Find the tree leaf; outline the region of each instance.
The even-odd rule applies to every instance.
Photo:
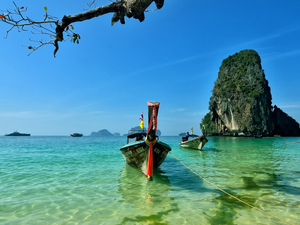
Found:
[[[44,10],[47,11],[47,7],[45,5]]]
[[[74,31],[74,29],[73,25],[70,25],[70,26]]]

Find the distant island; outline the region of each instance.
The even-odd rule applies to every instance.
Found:
[[[140,126],[135,126],[137,127],[133,127],[129,130],[131,131],[133,131],[142,132],[143,131]],[[157,136],[161,136],[161,131],[158,129],[157,128],[156,134]],[[144,130],[145,134],[147,132],[147,128],[145,126]],[[126,136],[129,134],[127,133],[122,136]],[[133,133],[135,132],[131,132]]]
[[[21,133],[17,131],[15,131],[15,132],[7,134],[4,135],[7,136],[31,136],[31,134],[23,133]]]
[[[104,136],[108,137],[106,136],[120,136],[120,133],[113,133],[115,134],[110,133],[107,129],[101,129],[103,130],[99,130],[98,132],[92,132],[90,136],[97,137]]]
[[[207,135],[230,136],[272,136],[276,135],[283,136],[300,136],[300,128],[298,123],[284,112],[277,106],[272,106],[272,101],[271,90],[265,77],[265,73],[261,65],[261,59],[257,52],[253,50],[243,50],[223,60],[212,93],[209,104],[209,111],[202,120],[201,127],[205,126],[205,132]]]
[[[119,132],[113,133],[113,134],[106,129],[101,129],[103,130],[100,130],[96,132],[92,132],[90,135],[90,136],[94,137],[98,137],[105,136],[107,137],[112,136],[110,137],[117,136],[115,137],[121,136]],[[139,127],[141,126],[137,126],[132,128],[129,130],[134,130],[140,132],[143,130]],[[156,134],[158,135],[156,136],[161,136],[161,131],[159,130],[157,130]],[[147,128],[144,128],[144,131],[147,132]],[[126,136],[129,134],[127,133],[122,136]]]

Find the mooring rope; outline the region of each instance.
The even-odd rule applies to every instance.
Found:
[[[300,142],[285,142],[285,145],[297,143],[300,143]]]
[[[288,224],[293,225],[293,224],[289,222],[275,216],[265,211],[250,204],[236,197],[220,188],[204,178],[191,169],[181,161],[173,154],[170,151],[169,153],[184,166],[197,176],[204,180],[206,182],[210,184],[216,188],[217,189],[233,198],[251,207],[252,208],[256,209],[270,216],[279,220]]]

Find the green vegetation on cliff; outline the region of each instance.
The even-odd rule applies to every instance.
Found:
[[[245,135],[268,134],[273,131],[272,119],[270,118],[271,112],[271,95],[267,79],[266,81],[264,71],[261,66],[261,59],[257,52],[253,50],[243,50],[224,59],[219,69],[218,77],[214,84],[214,87],[212,91],[212,97],[210,98],[209,107],[211,118],[219,134],[229,133],[235,135],[238,133],[242,133]],[[213,127],[209,124],[205,126]]]
[[[218,77],[214,84],[209,104],[209,108],[210,112],[202,119],[201,126],[204,125],[206,128],[206,133],[210,134],[242,136],[249,136],[258,135],[269,136],[275,134],[286,136],[299,136],[300,132],[299,124],[295,120],[288,116],[276,107],[272,108],[272,100],[271,91],[261,65],[261,59],[257,52],[253,50],[243,50],[224,59],[219,69]]]
[[[229,58],[224,59],[220,68],[220,70],[224,69],[226,67],[238,67],[243,70],[243,69],[248,67],[249,66],[255,66],[256,64],[261,65],[261,61],[260,57],[256,51],[254,50],[242,50],[240,52],[228,57]]]
[[[201,129],[204,125],[205,129],[206,130],[202,130],[203,134],[205,131],[205,134],[211,134],[209,135],[219,133],[217,128],[215,122],[213,122],[211,118],[211,114],[210,112],[206,114],[202,120],[200,124]]]
[[[244,50],[229,57],[224,59],[220,68],[218,78],[215,83],[213,90],[213,96],[218,96],[225,100],[232,98],[233,95],[242,95],[248,103],[252,97],[256,98],[260,96],[263,92],[262,85],[265,77],[262,69],[261,68],[261,61],[260,57],[256,51],[252,50]],[[210,101],[209,109],[211,109],[213,101]],[[238,108],[235,110],[239,110]]]

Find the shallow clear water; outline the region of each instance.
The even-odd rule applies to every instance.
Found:
[[[190,224],[285,224],[284,222],[236,200],[216,188],[212,184],[242,200],[266,212],[292,224],[300,224],[300,138],[259,138],[208,137],[209,141],[201,151],[179,148],[180,137],[160,137],[160,140],[170,145],[173,149],[160,168],[154,171],[154,181],[150,182],[139,171],[127,166],[119,149],[126,141],[126,137],[81,137],[83,138],[34,136],[28,137],[4,137],[0,138],[0,224]]]

